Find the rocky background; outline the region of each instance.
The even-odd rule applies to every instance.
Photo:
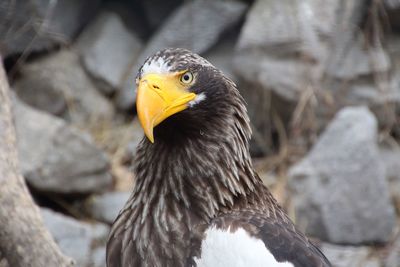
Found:
[[[105,244],[110,226],[135,184],[130,169],[135,149],[143,134],[135,115],[135,92],[134,79],[138,68],[151,53],[166,47],[185,47],[204,56],[236,82],[247,101],[254,133],[251,149],[255,164],[262,178],[299,227],[315,239],[335,267],[400,267],[400,0],[394,0],[174,0],[170,1],[156,0],[103,1],[99,0],[1,0],[0,5],[0,49],[13,91],[13,103],[21,171],[37,203],[41,208],[46,225],[65,254],[74,258],[78,266],[105,267]]]

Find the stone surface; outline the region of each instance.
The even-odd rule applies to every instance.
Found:
[[[203,53],[217,42],[218,38],[223,32],[234,24],[239,21],[246,9],[246,4],[235,0],[222,1],[200,0],[187,2],[172,13],[164,22],[162,27],[154,34],[145,47],[131,71],[131,73],[136,73],[147,57],[161,49],[169,47],[180,47],[189,49],[197,53]],[[119,108],[124,109],[128,109],[132,107],[135,101],[136,96],[134,92],[135,84],[135,75],[126,81],[124,88],[116,98],[116,103]]]
[[[231,79],[235,82],[237,82],[237,78],[234,73],[233,60],[235,52],[235,44],[237,40],[237,34],[230,34],[224,37],[220,42],[205,53],[204,53],[203,57],[205,58],[217,68],[223,72],[227,77]]]
[[[164,21],[164,19],[170,15],[177,7],[185,1],[181,0],[172,0],[168,1],[160,0],[145,0],[147,1],[142,1],[143,6],[147,21],[148,21],[151,27],[151,28],[156,29],[161,26]]]
[[[386,177],[388,181],[390,190],[391,196],[398,212],[400,212],[400,147],[397,146],[391,147],[388,145],[380,147],[380,157],[385,167]]]
[[[106,247],[104,246],[100,247],[99,247],[93,250],[92,254],[91,267],[105,267],[106,265]]]
[[[388,112],[388,106],[399,105],[400,101],[400,92],[399,79],[394,71],[395,57],[391,55],[389,50],[390,44],[389,38],[385,37],[386,40],[377,40],[380,38],[364,34],[366,29],[361,30],[357,25],[362,25],[360,22],[364,20],[365,16],[375,5],[362,0],[343,2],[341,12],[338,12],[338,25],[335,29],[330,45],[330,53],[325,65],[325,79],[321,82],[321,87],[328,89],[328,92],[334,100],[334,104],[337,109],[344,106],[353,105],[368,105],[377,117],[381,128],[388,128],[394,122],[393,113]]]
[[[47,111],[53,114],[62,116],[75,124],[84,126],[91,122],[94,123],[100,120],[110,120],[114,113],[113,107],[109,101],[98,92],[79,63],[79,57],[75,52],[68,50],[62,50],[43,57],[30,63],[23,65],[21,69],[21,77],[15,82],[14,87],[18,95],[23,101],[36,108]]]
[[[135,74],[128,73],[135,61],[142,46],[142,41],[126,28],[118,14],[111,12],[102,12],[85,30],[79,38],[76,46],[83,60],[84,65],[88,72],[96,79],[98,86],[104,93],[109,94],[120,88],[127,77]]]
[[[359,33],[358,36],[350,39],[347,43],[336,45],[344,47],[338,47],[334,46],[327,68],[327,73],[331,76],[337,79],[348,80],[356,79],[357,77],[369,75],[373,72],[387,72],[391,66],[389,57],[386,52],[381,48],[369,46],[367,41]]]
[[[130,125],[129,130],[128,128],[129,135],[127,139],[128,139],[128,143],[124,152],[123,159],[123,161],[129,164],[132,163],[137,147],[142,139],[144,138],[144,134],[142,126],[140,124],[139,120],[136,118]]]
[[[299,132],[305,133],[319,130],[326,126],[328,114],[333,114],[341,107],[348,105],[351,97],[356,98],[362,104],[370,104],[375,103],[382,98],[375,98],[368,102],[362,98],[375,96],[377,92],[373,79],[363,83],[357,83],[360,87],[353,89],[347,86],[349,81],[339,80],[332,76],[329,71],[337,72],[344,76],[348,74],[348,70],[341,71],[341,67],[333,63],[344,61],[355,64],[357,58],[343,57],[354,40],[355,33],[360,30],[368,5],[366,0],[343,1],[330,0],[321,2],[317,0],[294,1],[288,0],[279,1],[269,0],[257,0],[247,14],[237,45],[237,50],[234,60],[234,70],[244,88],[242,93],[245,97],[250,107],[256,110],[255,114],[266,114],[266,122],[255,121],[255,129],[261,140],[274,134],[276,126],[270,121],[270,117],[280,118],[283,126],[289,131],[294,128]],[[371,55],[378,59],[380,64],[377,69],[387,69],[390,63],[386,54],[378,49],[372,49],[366,52],[357,43],[351,57],[361,57],[362,62],[349,72],[352,73],[372,70],[370,65],[366,65]],[[268,139],[265,145],[258,145],[263,155],[271,145]],[[370,90],[359,90],[362,85],[367,85]],[[295,108],[303,108],[302,116],[299,120],[299,110]],[[318,120],[312,117],[317,114]],[[340,91],[344,87],[350,89]]]
[[[267,91],[271,90],[283,99],[288,101],[295,102],[298,100],[302,92],[314,82],[318,80],[321,74],[318,69],[306,63],[301,59],[292,58],[286,59],[277,59],[272,56],[271,57],[267,56],[262,52],[258,52],[252,51],[251,53],[241,54],[237,55],[234,60],[235,72],[238,76],[245,80],[256,84],[260,86],[262,90]]]
[[[323,36],[329,36],[333,29],[336,16],[337,1],[327,1],[323,4],[313,0],[302,1],[294,3],[289,0],[280,1],[264,0],[258,0],[248,13],[237,46],[238,53],[234,64],[237,75],[244,80],[258,84],[264,90],[271,90],[287,101],[298,101],[300,93],[321,77],[322,73],[322,66],[326,57],[326,49],[322,42]]]
[[[78,221],[72,218],[42,207],[41,211],[45,225],[48,229],[57,243],[60,247],[62,252],[74,259],[76,262],[76,266],[91,266],[91,247],[97,242],[104,242],[106,239],[109,231],[109,227],[100,223],[92,224]]]
[[[392,28],[398,31],[400,31],[400,1],[398,0],[384,0],[383,2],[385,6],[385,11],[390,24]]]
[[[88,200],[87,205],[87,209],[90,215],[97,220],[110,224],[112,224],[119,212],[123,207],[131,194],[128,192],[110,192],[102,195],[94,196]]]
[[[30,0],[22,1],[4,0],[0,2],[0,16],[1,20],[0,27],[0,51],[3,56],[16,53],[46,50],[58,44],[69,44],[80,29],[92,16],[95,12],[100,2],[99,0],[90,0],[86,1],[74,0],[60,0],[56,1],[46,0]]]
[[[336,11],[340,5],[339,1],[331,0],[322,2],[315,0],[307,0],[295,3],[289,0],[276,1],[272,0],[258,0],[247,14],[245,24],[243,27],[238,45],[239,50],[259,49],[261,47],[269,49],[281,54],[295,51],[304,52],[316,45],[318,40],[317,35],[322,35],[329,36],[333,31],[336,21]],[[310,55],[316,52],[309,50]]]
[[[22,173],[30,185],[41,191],[64,193],[77,193],[100,192],[111,186],[112,178],[109,172],[109,166],[108,159],[104,152],[97,148],[89,136],[69,126],[61,119],[31,108],[15,98],[14,105],[14,110],[20,166]]]
[[[370,248],[362,246],[361,247],[347,246],[343,246],[328,244],[326,243],[322,245],[321,250],[330,261],[333,267],[352,267],[356,266],[369,267],[379,267],[381,266],[379,258],[372,256],[372,252]]]
[[[400,235],[398,234],[396,239],[394,240],[393,244],[390,244],[389,252],[384,262],[384,267],[399,267],[400,263]]]
[[[395,212],[389,196],[389,190],[385,176],[385,169],[380,157],[377,145],[377,123],[375,118],[366,107],[348,107],[339,112],[304,159],[289,170],[289,185],[293,192],[292,199],[296,212],[297,217],[296,222],[310,234],[319,237],[324,240],[336,243],[357,244],[368,242],[388,242],[395,224]]]

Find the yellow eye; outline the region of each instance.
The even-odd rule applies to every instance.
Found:
[[[188,72],[183,73],[180,78],[180,81],[185,84],[189,84],[192,83],[193,79],[193,75],[190,71],[186,71]]]

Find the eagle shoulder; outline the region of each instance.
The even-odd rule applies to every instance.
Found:
[[[244,210],[241,212],[238,211],[223,215],[214,219],[212,223],[205,230],[198,255],[194,260],[198,267],[225,266],[241,267],[246,266],[293,267],[328,267],[332,266],[319,249],[306,237],[294,227],[290,220],[276,217],[269,217],[257,211]]]

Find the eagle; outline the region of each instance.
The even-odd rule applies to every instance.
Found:
[[[253,168],[249,150],[251,131],[245,102],[234,83],[204,58],[185,49],[179,48],[169,48],[160,51],[149,57],[141,67],[136,77],[137,93],[136,108],[145,136],[138,146],[133,166],[136,183],[130,197],[112,225],[107,244],[106,259],[107,267],[224,267],[260,266],[267,267],[322,267],[331,266],[326,257],[304,234],[298,231],[263,183]]]

